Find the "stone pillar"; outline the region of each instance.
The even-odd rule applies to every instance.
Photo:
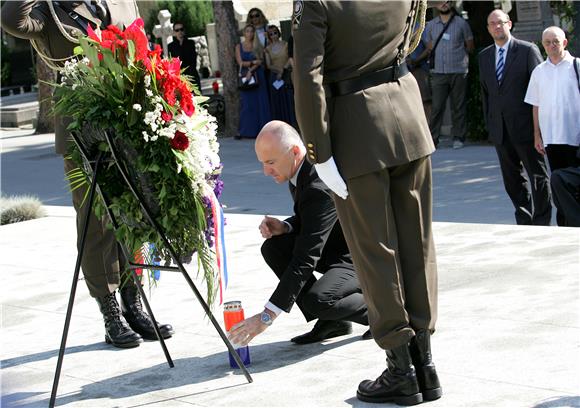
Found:
[[[549,26],[554,25],[554,23],[551,9],[548,1],[515,1],[517,19],[514,23],[514,28],[511,30],[515,37],[525,40],[534,42],[541,41],[541,35],[543,30]]]

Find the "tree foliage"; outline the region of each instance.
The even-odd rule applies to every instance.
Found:
[[[176,22],[178,21],[183,23],[186,31],[187,36],[197,36],[204,35],[206,30],[206,24],[214,22],[212,2],[207,0],[188,0],[178,1],[156,0],[157,10],[167,9],[171,14],[171,21]],[[147,19],[146,24],[146,28],[147,32],[152,32],[154,26],[158,24],[157,13],[151,13]]]

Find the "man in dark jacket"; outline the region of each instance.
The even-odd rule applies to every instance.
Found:
[[[200,77],[197,68],[197,53],[194,41],[186,37],[185,28],[184,24],[180,22],[176,22],[173,27],[174,33],[174,39],[168,46],[168,50],[171,57],[178,57],[182,63],[181,67],[185,69],[184,74],[192,77],[193,82],[201,95],[201,88]]]
[[[510,33],[512,25],[508,15],[503,10],[495,10],[489,14],[487,21],[488,31],[494,40],[494,44],[484,49],[478,56],[484,116],[490,139],[495,145],[501,168],[505,189],[515,208],[515,218],[518,225],[549,225],[551,218],[551,206],[548,174],[544,158],[534,149],[534,135],[532,106],[524,102],[532,70],[543,61],[537,45],[514,38]],[[525,167],[529,181],[522,174]]]
[[[266,216],[259,226],[260,232],[266,240],[261,249],[265,260],[280,280],[262,313],[249,318],[231,329],[230,335],[233,342],[245,344],[268,327],[281,312],[289,312],[295,302],[308,321],[319,318],[311,332],[295,337],[291,341],[300,344],[312,343],[352,332],[351,322],[368,325],[367,309],[336,212],[330,191],[318,176],[313,166],[305,160],[306,150],[296,130],[284,122],[272,121],[265,125],[256,139],[255,146],[257,157],[263,166],[265,175],[273,177],[278,184],[288,181],[294,204],[294,215],[283,221]],[[313,275],[314,270],[323,275],[317,280]],[[369,331],[362,338],[371,338]]]

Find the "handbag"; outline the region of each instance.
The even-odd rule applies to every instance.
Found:
[[[454,12],[449,20],[444,26],[441,32],[435,42],[426,62],[428,67],[431,72],[435,69],[435,51],[439,43],[450,24],[455,16]]]
[[[248,79],[247,80],[246,75],[242,75],[242,68],[240,65],[238,80],[238,89],[244,91],[253,89],[258,87],[259,84],[258,79],[256,72],[252,72],[252,76]]]

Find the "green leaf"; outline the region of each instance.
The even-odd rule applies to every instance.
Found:
[[[128,62],[131,64],[133,64],[135,59],[135,45],[133,41],[132,40],[128,40],[130,41],[127,41],[128,51],[129,57]]]

